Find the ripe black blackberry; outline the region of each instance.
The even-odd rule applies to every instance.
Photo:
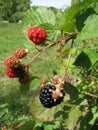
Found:
[[[19,67],[15,68],[14,67],[14,71],[18,76],[19,78],[19,82],[22,83],[27,83],[29,80],[29,75],[24,65],[20,65]]]
[[[49,84],[47,85],[43,88],[41,89],[39,98],[43,106],[47,108],[51,108],[59,104],[63,101],[64,95],[65,95],[64,90],[60,90],[59,89],[57,98],[54,98],[53,94],[54,96],[54,94],[58,89],[57,90],[56,86]]]
[[[30,79],[28,74],[26,73],[21,77],[19,77],[19,81],[22,85],[23,84],[27,83]]]
[[[14,72],[19,76],[17,77],[21,77],[26,73],[25,66],[24,65],[21,65],[15,68],[13,68]]]

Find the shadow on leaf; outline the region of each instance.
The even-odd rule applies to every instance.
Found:
[[[88,8],[88,9],[77,17],[76,22],[76,26],[79,32],[80,30],[81,32],[82,28],[86,25],[84,23],[88,16],[89,16],[96,13],[92,8]]]
[[[83,67],[81,68],[89,69],[91,66],[91,62],[88,56],[83,52],[81,52],[78,56],[76,60],[73,64],[74,65],[78,67]]]
[[[79,93],[76,87],[75,87],[69,83],[66,82],[65,85],[66,86],[65,91],[70,97],[70,100],[68,101],[73,101],[77,99],[79,94]]]

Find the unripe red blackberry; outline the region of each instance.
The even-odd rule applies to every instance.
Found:
[[[15,56],[18,58],[24,58],[27,54],[27,50],[23,48],[18,48],[15,52]]]
[[[18,76],[16,72],[15,72],[13,68],[6,68],[6,75],[11,78],[17,78]]]
[[[43,44],[47,36],[46,31],[44,28],[40,27],[31,27],[30,29],[29,27],[28,34],[28,38],[33,42],[35,43],[33,44],[40,45],[38,44]]]
[[[20,62],[18,58],[14,56],[8,56],[5,60],[5,65],[6,63],[7,67],[11,68],[12,67],[18,67],[20,64]]]
[[[56,88],[56,86],[49,84],[47,85],[43,88],[41,89],[39,98],[41,102],[42,105],[47,108],[51,108],[59,104],[63,101],[64,95],[65,95],[64,90],[60,90]]]

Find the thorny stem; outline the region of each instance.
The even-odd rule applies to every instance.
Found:
[[[65,39],[66,39],[67,42],[64,43],[66,44],[70,39],[72,39],[76,38],[77,33],[70,33],[70,34],[65,36],[61,38],[56,41],[51,42],[50,44],[43,48],[39,51],[38,52],[33,58],[32,60],[31,58],[31,61],[24,66],[28,67],[33,61],[34,63],[34,60],[36,60],[39,55],[49,48],[55,45],[56,44],[57,44],[61,41]]]

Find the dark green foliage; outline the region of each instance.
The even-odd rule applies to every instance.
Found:
[[[77,58],[73,65],[80,67],[82,67],[88,69],[90,68],[91,64],[91,62],[88,56],[83,52],[81,52],[79,56]]]
[[[82,15],[81,13],[78,17],[77,15],[76,22],[76,27],[78,31],[82,31],[80,30],[86,25],[84,23],[88,16],[89,17],[91,15],[96,14],[96,13],[93,8],[89,8],[84,12],[82,12]]]
[[[0,3],[0,11],[2,15],[1,15],[3,20],[6,20],[12,22],[17,22],[17,21],[22,19],[25,12],[26,11],[30,8],[30,0],[16,0],[18,1],[14,0],[7,1],[5,0],[1,0]]]

